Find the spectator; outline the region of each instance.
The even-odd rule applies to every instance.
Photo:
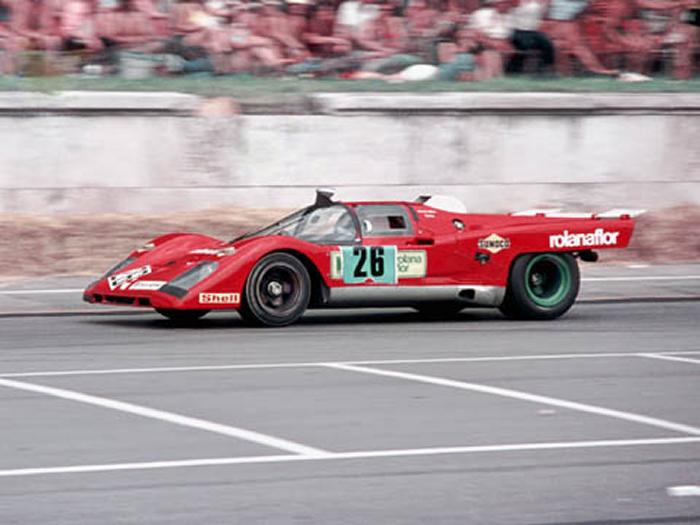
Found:
[[[394,5],[389,3],[383,3],[378,5],[378,12],[377,16],[364,21],[357,31],[355,39],[356,48],[363,52],[363,57],[366,61],[362,67],[363,71],[376,72],[386,74],[391,74],[402,70],[409,66],[423,62],[419,57],[407,53],[409,46],[408,35],[404,21],[401,17],[396,16],[396,9]]]
[[[430,6],[426,0],[410,0],[405,11],[405,16],[408,34],[411,50],[426,56],[434,56],[435,52],[436,20],[438,16],[438,12]]]
[[[575,57],[590,72],[603,75],[613,75],[618,74],[620,70],[604,67],[586,43],[579,25],[579,15],[587,6],[588,0],[551,0],[546,19],[541,29],[550,36],[557,50],[557,68],[560,74],[570,74],[570,57]]]
[[[438,46],[438,60],[441,65],[441,71],[439,78],[443,80],[481,80],[493,77],[495,72],[491,69],[494,63],[493,55],[498,56],[494,51],[485,51],[479,40],[477,32],[470,28],[466,24],[462,24],[457,31],[453,42],[444,42]]]
[[[505,71],[505,64],[516,51],[510,40],[513,33],[513,28],[507,14],[509,7],[508,0],[488,0],[488,7],[483,7],[473,12],[469,20],[469,27],[474,33],[476,40],[483,49],[481,58],[483,66],[485,79],[503,75]]]
[[[309,8],[311,0],[287,0],[286,3],[287,21],[290,31],[300,44],[304,45],[303,40],[303,36],[308,20],[309,12]]]
[[[353,44],[348,31],[336,25],[334,6],[330,1],[326,0],[316,6],[309,15],[300,37],[312,56],[302,63],[295,64],[289,67],[287,72],[294,75],[313,76],[335,74],[344,74],[357,69],[361,66],[362,60],[359,53],[352,53]]]
[[[290,62],[302,62],[311,55],[301,40],[301,34],[297,34],[290,18],[283,10],[283,4],[278,0],[265,0],[261,13],[262,17],[260,21],[264,37],[269,38],[277,47],[280,54]],[[297,3],[296,7],[301,7]]]
[[[339,5],[336,16],[336,24],[338,33],[354,42],[361,28],[368,22],[378,17],[379,13],[378,7],[369,0],[346,0]]]
[[[172,72],[191,72],[214,71],[220,73],[230,73],[232,66],[228,55],[231,49],[226,22],[231,13],[231,9],[222,4],[215,2],[203,2],[196,0],[188,0],[173,5],[168,24],[170,36],[165,42],[163,49],[170,58],[179,57],[179,61],[168,60],[168,69]],[[154,18],[143,6],[140,11],[147,16],[152,23],[160,23],[160,18]]]
[[[95,11],[95,4],[90,0],[65,0],[61,14],[60,32],[62,39],[62,50],[69,51],[83,50],[95,52],[101,50],[103,46],[97,35],[94,21]]]
[[[693,0],[685,0],[678,3],[668,14],[668,18],[660,40],[660,45],[663,50],[669,50],[671,57],[671,73],[674,79],[686,80],[692,77],[694,54],[698,46],[699,31],[698,26],[698,20],[694,20],[694,23],[689,23],[687,16],[696,4]],[[696,16],[700,10],[696,9]]]
[[[439,44],[448,40],[448,35],[458,28],[462,17],[457,6],[451,3],[443,13],[438,10],[426,0],[410,0],[405,12],[405,22],[407,30],[409,43],[408,48],[410,52],[418,54],[432,63],[438,63],[437,48]]]
[[[150,19],[152,28],[155,35],[162,38],[167,37],[169,33],[169,11],[173,8],[167,0],[156,3],[154,0],[134,0],[134,7],[139,11],[145,14]]]
[[[264,31],[259,22],[262,5],[257,3],[250,3],[239,8],[233,16],[227,31],[224,33],[225,41],[229,54],[229,68],[227,72],[235,73],[250,72],[263,72],[278,71],[288,62],[282,57],[279,47],[275,41],[263,35]]]
[[[338,0],[217,0],[0,0],[0,73],[28,71],[22,55],[25,50],[43,50],[43,55],[30,55],[44,70],[51,53],[61,50],[76,51],[93,62],[116,61],[118,50],[165,54],[168,71],[200,71],[324,75],[362,71],[358,76],[401,80],[435,79],[479,80],[522,69],[523,61],[534,57],[538,74],[549,73],[556,60],[556,71],[569,74],[573,58],[591,73],[614,76],[622,63],[627,70],[647,73],[665,67],[677,79],[692,78],[700,37],[698,0],[482,0],[487,3],[477,10],[478,0],[344,0],[336,7]]]
[[[96,17],[96,33],[102,40],[106,47],[133,50],[131,51],[151,52],[162,49],[162,45],[154,38],[151,19],[148,15],[137,9],[132,0],[120,0],[118,8],[113,11],[102,11]]]
[[[590,16],[597,22],[597,36],[599,40],[599,45],[607,55],[624,59],[626,69],[638,73],[645,73],[653,55],[661,50],[664,37],[660,35],[655,35],[648,31],[640,19],[641,9],[658,12],[665,11],[670,11],[680,6],[681,2],[674,0],[593,0]],[[675,42],[670,46],[675,47],[679,42]]]
[[[13,26],[12,22],[13,14],[13,6],[10,0],[2,0],[0,3],[0,74],[13,74],[17,72],[19,65],[19,54],[21,50],[28,48],[28,42],[13,31]]]
[[[12,31],[19,37],[17,41],[21,49],[33,49],[51,52],[59,50],[62,44],[58,22],[60,18],[60,10],[58,2],[54,0],[9,0],[11,4],[11,16],[10,23]]]
[[[537,73],[542,74],[550,71],[554,61],[554,50],[551,40],[539,30],[544,5],[536,0],[523,0],[516,6],[512,8],[510,0],[489,0],[489,5],[494,6],[481,8],[473,13],[470,20],[471,28],[475,30],[479,41],[487,51],[497,51],[498,55],[490,54],[485,57],[491,75],[502,75],[509,60],[517,67],[521,63],[522,56],[515,53],[535,52],[538,56]]]
[[[218,20],[208,10],[206,5],[200,0],[187,0],[174,5],[171,14],[170,30],[174,37],[176,45],[180,45],[192,48],[204,49],[204,44],[208,41],[209,33],[209,29],[218,25]]]
[[[309,18],[304,28],[301,38],[313,55],[322,58],[328,58],[333,56],[344,55],[348,53],[352,50],[352,43],[350,39],[339,35],[335,26],[335,14],[333,4],[328,1],[321,1],[316,7]]]
[[[396,73],[387,75],[375,72],[361,71],[350,77],[356,79],[380,79],[395,82],[436,80],[443,81],[468,81],[480,79],[477,59],[472,53],[478,46],[472,32],[466,28],[462,28],[458,32],[455,43],[445,43],[440,46],[438,53],[438,65],[426,64],[417,64],[411,65]]]
[[[511,43],[520,53],[514,56],[517,71],[521,70],[523,54],[534,50],[538,55],[537,73],[541,74],[545,72],[551,72],[554,63],[555,53],[553,44],[549,36],[540,30],[544,13],[547,7],[547,0],[520,0],[518,4],[510,11],[511,23],[513,27],[513,32],[511,36]]]

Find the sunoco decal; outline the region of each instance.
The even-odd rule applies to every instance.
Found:
[[[552,235],[549,236],[549,248],[569,248],[599,246],[615,246],[618,242],[619,231],[610,232],[606,231],[602,228],[598,228],[592,233],[570,233],[565,229],[562,234]]]
[[[130,283],[139,279],[139,278],[151,273],[152,269],[149,265],[147,265],[114,275],[108,277],[108,284],[111,290],[113,290],[120,286],[124,289],[126,289]]]
[[[240,293],[199,293],[199,304],[240,304]]]
[[[510,240],[508,238],[504,238],[495,233],[493,233],[488,236],[477,241],[477,245],[479,249],[485,250],[495,254],[505,249],[510,248],[511,244]]]

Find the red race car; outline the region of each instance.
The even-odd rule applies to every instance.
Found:
[[[498,308],[507,316],[520,319],[552,319],[561,316],[574,304],[579,288],[578,260],[595,261],[599,249],[624,248],[630,243],[636,210],[614,210],[598,214],[569,214],[547,209],[508,214],[470,214],[455,198],[422,196],[414,202],[334,202],[332,191],[318,189],[316,202],[258,231],[225,242],[201,234],[174,233],[158,237],[132,253],[84,291],[86,302],[151,308],[173,320],[195,320],[212,310],[236,309],[250,323],[269,326],[285,326],[297,321],[308,308],[391,306],[408,306],[434,317],[447,316],[469,306]]]

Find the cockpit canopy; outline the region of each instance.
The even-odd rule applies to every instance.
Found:
[[[267,227],[247,236],[285,235],[318,244],[341,244],[354,242],[358,235],[354,219],[347,206],[340,204],[334,204],[330,206],[320,207],[312,206],[294,213]]]

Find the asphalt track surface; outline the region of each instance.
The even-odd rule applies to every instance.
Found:
[[[635,524],[700,522],[700,454],[700,301],[652,303],[578,304],[565,318],[551,322],[516,322],[503,319],[495,310],[467,310],[451,321],[425,321],[409,310],[314,312],[294,327],[272,330],[244,328],[234,314],[209,316],[196,325],[177,327],[153,314],[0,318],[0,524],[128,523],[262,523],[339,524],[412,523]]]

